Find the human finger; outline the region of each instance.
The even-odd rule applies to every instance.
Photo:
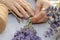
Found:
[[[29,18],[29,16],[27,12],[20,6],[22,5],[20,5],[16,2],[14,2],[14,4],[16,7],[22,14],[25,18]]]

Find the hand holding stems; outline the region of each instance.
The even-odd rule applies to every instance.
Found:
[[[46,12],[45,8],[46,8],[52,5],[50,3],[48,0],[36,0],[36,8],[34,17],[32,18],[32,22],[35,23],[47,22],[46,21],[46,17],[47,19]]]
[[[41,10],[40,12],[33,17],[32,18],[32,22],[35,23],[41,23],[46,22],[47,15],[46,17],[46,11],[45,10]]]
[[[0,0],[0,2],[4,3],[4,4],[16,14],[20,17],[22,17],[29,18],[30,16],[34,16],[34,13],[30,4],[24,0]]]

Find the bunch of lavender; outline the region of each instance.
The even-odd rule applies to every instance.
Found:
[[[11,40],[40,40],[42,39],[38,36],[37,35],[36,29],[35,31],[33,27],[32,28],[32,23],[30,19],[27,21],[27,25],[25,26],[23,26],[25,27],[20,30],[22,31],[17,31],[17,33],[15,34],[13,39]]]
[[[56,28],[60,27],[60,6],[59,8],[51,6],[49,7],[48,7],[46,11],[47,11],[48,21],[48,22],[50,25],[49,31],[46,31],[46,33],[45,37],[48,37],[46,36],[51,37],[49,36],[53,35],[53,30],[55,33],[58,32],[58,29]]]
[[[49,18],[48,17],[48,22],[50,25],[55,24],[58,28],[60,25],[60,8],[52,7],[50,7],[46,10],[48,10],[47,15]]]

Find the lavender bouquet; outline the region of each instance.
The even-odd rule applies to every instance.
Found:
[[[33,27],[32,28],[32,23],[30,18],[27,22],[27,25],[23,26],[25,27],[23,28],[19,31],[18,30],[16,34],[15,34],[13,39],[11,40],[40,40],[42,39],[38,36],[37,35],[36,29],[35,31]]]

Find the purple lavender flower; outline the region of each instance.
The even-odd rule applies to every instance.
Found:
[[[53,35],[53,31],[56,33],[58,32],[57,28],[60,27],[60,8],[56,8],[56,7],[48,7],[48,11],[47,11],[48,16],[50,17],[51,16],[54,20],[52,21],[48,18],[49,19],[48,22],[50,25],[51,28],[49,29],[49,31],[46,31],[46,34],[45,37],[50,37],[51,35]],[[49,12],[50,9],[51,13]],[[50,14],[52,14],[50,15]],[[52,15],[52,16],[51,15]]]
[[[24,27],[21,31],[17,31],[17,33],[15,34],[13,39],[11,40],[41,40],[41,39],[38,35],[37,37],[37,33],[36,30],[35,30],[31,28]],[[22,30],[23,30],[23,31],[22,32]]]

